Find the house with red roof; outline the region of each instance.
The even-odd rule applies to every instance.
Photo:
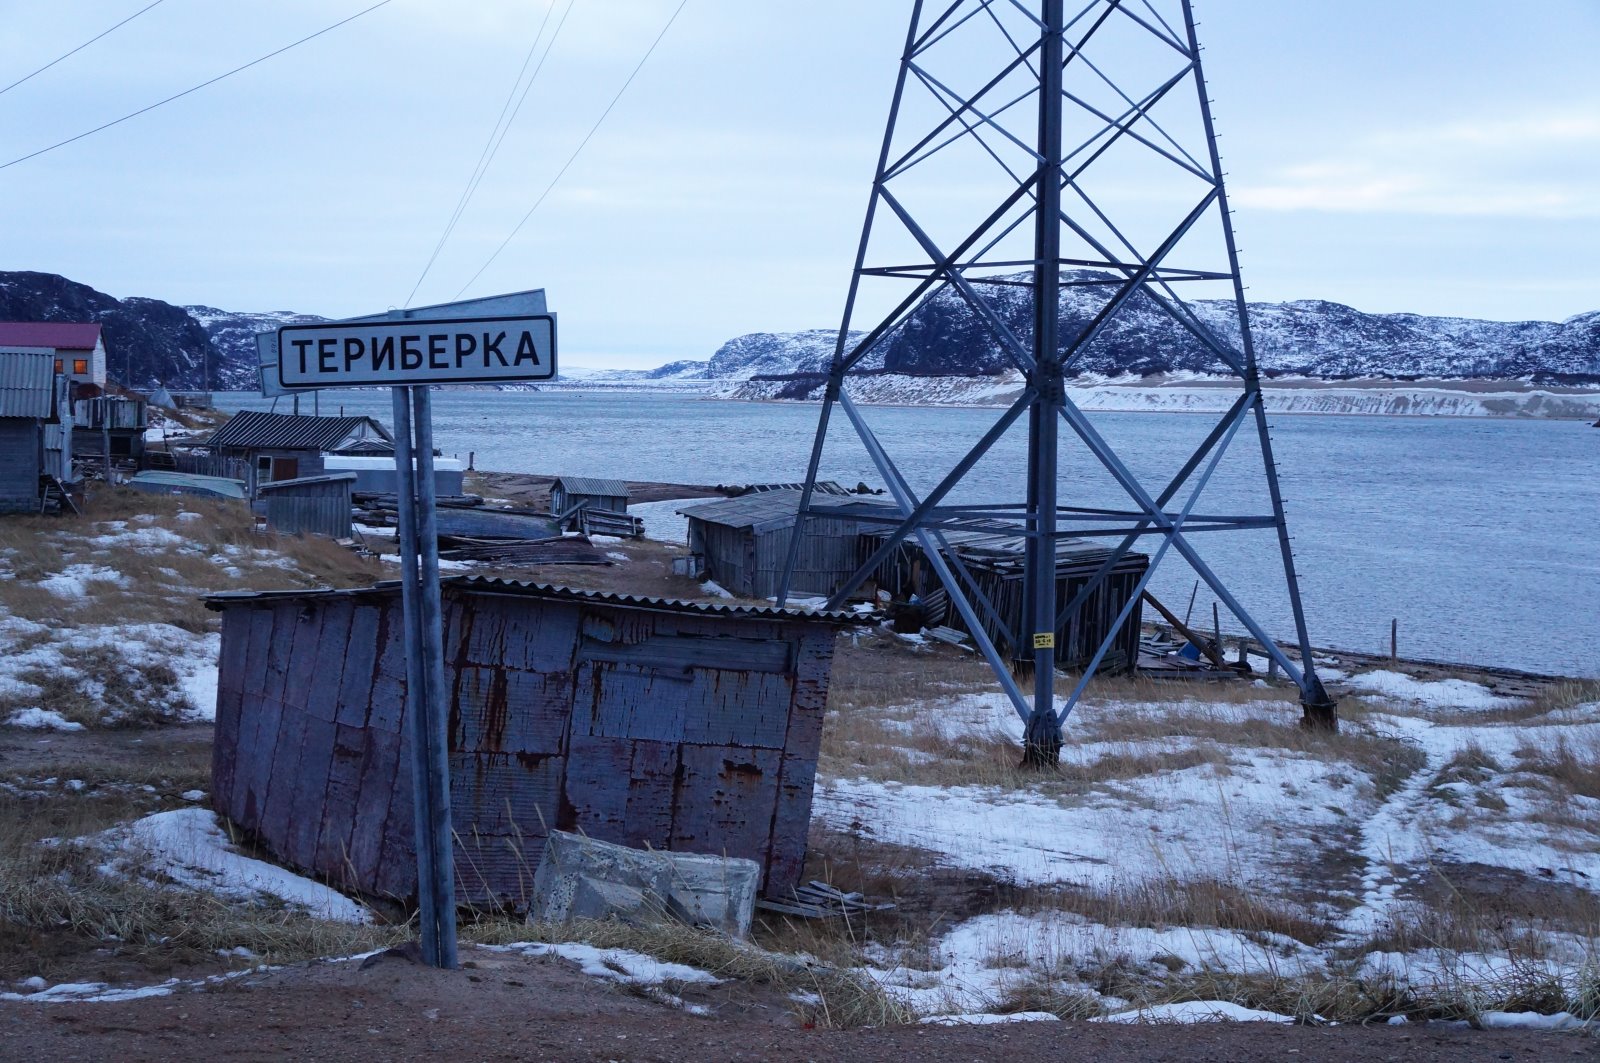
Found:
[[[103,341],[101,324],[93,323],[46,322],[0,322],[0,352],[40,353],[48,352],[54,355],[56,371],[76,382],[103,387],[107,381],[106,352]]]

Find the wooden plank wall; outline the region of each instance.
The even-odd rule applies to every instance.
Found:
[[[458,889],[463,900],[524,908],[549,829],[575,830],[622,844],[745,857],[763,865],[766,892],[783,895],[797,883],[803,862],[835,629],[822,624],[658,612],[615,606],[460,593],[447,598],[445,644],[451,704],[449,738]],[[373,597],[233,604],[224,611],[213,805],[287,862],[366,891],[406,898],[415,892],[409,744],[404,724],[405,673],[397,598]]]

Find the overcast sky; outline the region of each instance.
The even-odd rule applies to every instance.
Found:
[[[1592,248],[1600,231],[1600,1],[1509,5],[1480,0],[1201,0],[1196,7],[1252,299],[1328,298],[1366,310],[1552,320],[1600,307],[1600,271]],[[471,173],[549,4],[548,0],[398,0],[240,75],[79,142],[0,171],[0,268],[56,272],[108,292],[244,310],[290,309],[336,317],[404,305]],[[703,358],[737,333],[836,326],[910,6],[900,0],[691,0],[606,123],[525,227],[466,291],[469,296],[543,286],[561,319],[564,362],[581,365],[652,366],[675,358]],[[187,88],[364,8],[373,0],[165,0],[124,27],[0,96],[0,164]],[[571,12],[495,161],[414,302],[454,299],[551,181],[677,6],[678,0],[572,0]],[[141,9],[148,0],[0,0],[0,87]]]

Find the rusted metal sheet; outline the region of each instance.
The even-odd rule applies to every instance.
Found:
[[[783,894],[799,880],[835,632],[848,617],[625,598],[490,580],[448,581],[445,622],[451,777],[458,887],[462,898],[521,908],[549,830],[559,828],[625,844],[750,857],[763,865],[767,892]],[[289,592],[212,599],[225,614],[215,771],[217,807],[285,861],[373,893],[409,897],[416,887],[399,602],[392,587],[359,592]]]

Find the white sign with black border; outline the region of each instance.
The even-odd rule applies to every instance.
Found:
[[[440,319],[390,318],[284,326],[277,330],[277,384],[286,391],[328,388],[519,382],[553,379],[556,374],[556,331],[554,314]]]

